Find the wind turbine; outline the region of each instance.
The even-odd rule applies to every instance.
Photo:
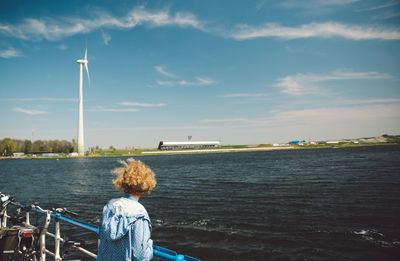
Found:
[[[80,59],[76,61],[80,66],[79,90],[79,104],[78,125],[78,155],[83,156],[84,154],[84,137],[83,118],[83,68],[84,66],[87,74],[89,86],[90,84],[90,78],[88,68],[87,52],[87,48],[86,47],[84,59]]]

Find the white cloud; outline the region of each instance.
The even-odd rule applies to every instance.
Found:
[[[303,38],[334,38],[338,37],[353,40],[400,40],[400,32],[398,28],[385,25],[375,26],[346,24],[335,22],[313,23],[305,24],[298,27],[289,27],[274,23],[269,23],[259,26],[253,26],[245,24],[236,25],[231,31],[222,30],[218,25],[213,27],[199,20],[194,14],[186,12],[178,12],[174,13],[164,10],[151,11],[147,10],[143,7],[137,7],[128,12],[125,16],[117,17],[110,14],[104,11],[95,11],[89,14],[89,18],[68,17],[54,18],[45,17],[39,18],[27,18],[18,24],[10,24],[0,23],[0,34],[10,37],[33,41],[39,41],[44,39],[53,41],[78,34],[86,34],[99,29],[130,29],[139,26],[161,27],[172,26],[184,28],[193,28],[202,31],[238,40],[245,40],[266,37],[274,37],[289,40]],[[289,7],[294,5],[318,7],[326,6],[343,5],[355,2],[358,0],[336,0],[328,1],[316,0],[306,4],[302,1],[287,1]],[[111,37],[102,30],[103,42],[108,45]],[[262,6],[262,1],[259,6]]]
[[[76,102],[77,100],[78,99],[70,98],[57,98],[45,97],[41,97],[39,98],[1,98],[0,101],[8,102],[11,101],[43,101],[60,102]]]
[[[163,66],[155,66],[155,68],[154,66],[155,70],[161,74],[171,78],[176,78],[177,76],[169,72],[167,72]]]
[[[172,86],[176,83],[169,81],[162,81],[158,80],[156,81],[158,85],[163,86]]]
[[[208,78],[196,77],[196,81],[188,81],[184,80],[174,81],[163,81],[157,80],[157,84],[161,86],[174,86],[178,85],[183,86],[198,86],[213,85],[217,83],[215,80]]]
[[[68,46],[64,44],[62,44],[58,46],[58,49],[63,51],[68,49]]]
[[[236,118],[206,119],[201,122],[210,124],[216,131],[220,130],[226,134],[226,128],[238,131],[241,129],[246,131],[248,138],[252,132],[259,142],[267,138],[272,142],[289,140],[294,139],[322,139],[320,140],[335,138],[354,138],[366,136],[376,136],[385,133],[397,133],[400,125],[400,104],[376,104],[378,105],[355,106],[307,109],[283,111],[271,111],[269,116],[257,118]],[[240,136],[240,141],[244,138]]]
[[[280,127],[285,126],[286,129],[288,126],[313,125],[319,125],[322,127],[327,123],[331,123],[328,125],[341,124],[345,123],[353,126],[357,126],[356,122],[363,121],[370,121],[372,123],[381,119],[395,119],[396,122],[400,122],[400,104],[382,104],[378,105],[353,106],[345,107],[323,108],[283,111],[270,111],[271,116],[267,116],[260,118],[226,118],[204,119],[199,122],[210,123],[247,123],[247,125],[239,125],[243,127],[270,126]]]
[[[369,79],[373,80],[380,79],[389,79],[392,77],[389,75],[376,72],[352,72],[334,71],[333,73],[324,75],[310,74],[302,74],[290,75],[283,78],[277,79],[278,83],[274,85],[282,88],[282,92],[292,95],[300,95],[315,94],[320,91],[320,87],[315,84],[328,81],[343,80],[365,80]]]
[[[147,107],[162,107],[168,105],[166,104],[152,104],[146,103],[130,102],[123,102],[119,103],[121,105],[126,106],[130,106]]]
[[[233,94],[226,94],[220,97],[227,98],[245,97],[264,97],[269,96],[269,94],[263,93],[237,93]]]
[[[196,77],[196,78],[198,82],[196,85],[212,85],[217,83],[217,82],[209,78]]]
[[[378,20],[389,19],[393,18],[398,17],[400,16],[400,13],[398,9],[389,9],[382,13],[376,15],[371,18],[374,20]]]
[[[140,111],[139,109],[135,108],[125,108],[127,107],[121,108],[108,108],[101,106],[97,106],[97,107],[89,109],[87,109],[87,111],[96,112],[136,112]],[[162,107],[167,105],[165,104],[153,104],[147,103],[129,102],[122,102],[117,104],[124,106],[148,107]]]
[[[166,11],[162,11],[152,12],[147,11],[143,8],[137,8],[132,11],[128,15],[124,20],[125,25],[129,27],[133,25],[139,24],[143,24],[147,23],[152,26],[156,27],[167,26],[172,25],[182,27],[191,27],[199,29],[202,29],[202,24],[193,14],[189,13],[178,12],[174,15],[170,14]]]
[[[358,10],[359,12],[372,11],[381,9],[385,9],[390,7],[395,6],[400,4],[399,2],[395,0],[396,1],[391,1],[375,6],[371,7]]]
[[[189,82],[185,80],[182,80],[177,82],[175,83],[182,86],[192,85],[196,85],[195,84],[194,82]]]
[[[15,111],[20,112],[31,115],[37,115],[46,113],[45,111],[35,110],[29,110],[17,107],[16,107],[11,110]]]
[[[310,2],[314,3],[312,4],[327,5],[345,5],[361,1],[359,0],[315,0]]]
[[[400,32],[398,28],[385,26],[371,26],[349,25],[341,23],[331,22],[327,22],[323,23],[311,23],[299,26],[300,27],[287,27],[274,23],[268,23],[261,26],[250,26],[245,24],[236,26],[230,36],[231,37],[237,40],[246,40],[250,39],[274,37],[288,40],[304,38],[331,38],[338,37],[353,40],[400,40]]]
[[[290,0],[280,1],[279,5],[285,8],[317,8],[333,6],[341,6],[350,4],[361,1],[359,0],[310,0],[306,1]]]
[[[0,58],[7,58],[22,57],[22,54],[18,51],[16,50],[12,47],[8,48],[10,49],[4,50],[0,50]]]
[[[46,17],[38,19],[36,18],[25,18],[21,24],[8,24],[0,23],[0,33],[8,37],[12,37],[27,40],[33,40],[35,41],[44,39],[49,40],[57,40],[66,37],[78,34],[85,34],[103,28],[111,28],[126,29],[133,28],[139,25],[147,25],[153,27],[172,26],[196,28],[203,31],[202,23],[192,14],[179,12],[171,14],[167,11],[147,11],[142,7],[131,10],[125,17],[115,17],[105,12],[93,12],[91,18],[64,17],[56,19]],[[108,42],[108,36],[104,42]]]
[[[296,126],[296,128],[302,126],[311,132],[313,127],[320,131],[330,131],[341,128],[346,129],[357,129],[360,133],[366,125],[376,129],[380,128],[384,129],[388,126],[399,126],[400,120],[400,104],[383,104],[381,105],[355,106],[350,107],[328,108],[323,108],[299,110],[277,112],[267,120],[277,126]]]
[[[258,4],[257,5],[255,8],[257,12],[263,8],[267,0],[263,0]]]
[[[102,30],[102,38],[105,45],[109,45],[110,40],[111,42],[111,37],[110,35],[106,33]]]
[[[87,110],[87,111],[96,112],[137,112],[140,110],[133,108],[112,108],[96,107],[98,108],[88,109]]]
[[[384,99],[358,99],[346,100],[340,101],[340,103],[345,104],[383,104],[396,103],[400,103],[400,98],[388,98]]]
[[[190,81],[182,80],[178,82],[175,83],[182,86],[190,85],[194,86],[211,85],[216,84],[217,82],[211,79],[207,78],[196,77],[196,80],[198,81]]]
[[[209,126],[165,126],[161,127],[136,127],[128,128],[130,127],[124,128],[95,128],[91,130],[98,130],[105,131],[103,130],[110,131],[156,131],[175,130],[181,130],[185,129],[194,130],[200,130],[211,129],[215,127]]]
[[[243,122],[248,122],[251,120],[244,118],[222,118],[218,119],[204,119],[199,122],[210,123],[226,123]]]

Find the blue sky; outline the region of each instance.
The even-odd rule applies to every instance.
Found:
[[[70,141],[77,136],[79,66],[75,60],[82,58],[87,45],[91,83],[84,79],[84,110],[85,146],[116,147],[155,147],[160,140],[170,141],[185,140],[189,134],[195,140],[220,140],[224,144],[252,144],[284,142],[297,139],[317,140],[375,136],[383,134],[400,134],[400,2],[395,0],[328,0],[190,1],[39,1],[1,0],[0,8],[0,138],[32,139],[32,129],[35,139],[65,139]]]

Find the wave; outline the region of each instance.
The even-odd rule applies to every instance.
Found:
[[[400,246],[400,239],[390,238],[382,233],[374,229],[363,229],[361,230],[352,232],[353,234],[361,237],[361,239],[372,243],[378,246],[386,248],[399,248]]]

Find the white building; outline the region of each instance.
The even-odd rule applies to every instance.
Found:
[[[182,141],[174,142],[160,141],[159,144],[158,149],[163,150],[185,149],[203,149],[216,148],[220,146],[220,141],[186,141],[180,142]]]

